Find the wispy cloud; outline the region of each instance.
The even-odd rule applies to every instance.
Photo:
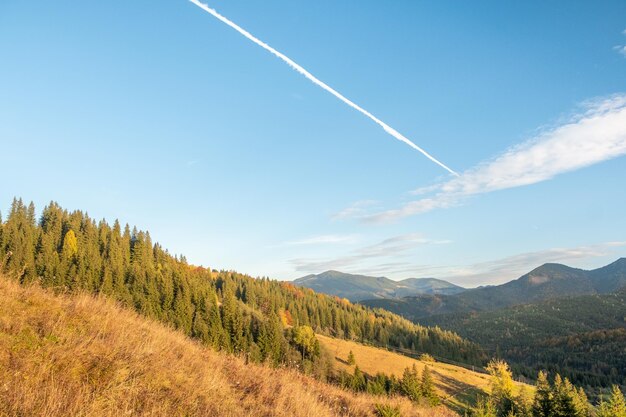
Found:
[[[393,128],[366,110],[350,100],[334,89],[316,77],[303,67],[285,55],[254,36],[244,29],[220,14],[215,10],[197,0],[189,0],[194,4],[235,30],[246,38],[275,56],[313,83],[329,93],[350,107],[364,115],[382,128],[386,133],[421,153],[427,158],[450,173],[456,176],[458,174],[446,165],[434,157]]]
[[[617,257],[615,249],[626,246],[626,241],[608,242],[592,245],[569,248],[553,248],[537,251],[518,254],[494,260],[475,263],[467,265],[438,267],[428,266],[412,269],[413,273],[425,274],[427,276],[433,276],[452,281],[460,285],[472,286],[503,283],[516,278],[545,263],[557,262],[567,264],[571,262],[589,261],[598,258],[613,256]]]
[[[290,246],[295,246],[329,244],[345,244],[354,243],[358,241],[358,236],[354,235],[343,235],[332,234],[328,235],[323,235],[308,237],[303,239],[290,241],[285,242],[283,245]]]
[[[399,208],[371,214],[356,211],[352,217],[360,218],[367,222],[386,222],[442,208],[448,208],[459,204],[469,196],[528,185],[548,180],[560,174],[585,167],[626,154],[626,95],[617,95],[587,104],[584,111],[559,126],[545,130],[532,139],[510,149],[493,159],[480,164],[464,172],[461,176],[443,183],[417,190],[417,194],[431,193],[431,195],[407,203]]]
[[[617,45],[613,47],[613,49],[622,55],[626,57],[626,45]]]
[[[361,200],[354,203],[350,206],[333,215],[331,220],[339,220],[349,218],[355,218],[360,217],[366,214],[370,210],[374,210],[375,206],[379,204],[379,201],[373,200]]]
[[[382,260],[385,254],[393,254],[394,250],[382,251],[374,250],[379,256],[369,257],[365,254],[368,250],[348,256],[326,260],[291,260],[298,272],[319,272],[330,269],[337,269],[347,272],[375,276],[384,276],[395,279],[401,279],[411,277],[432,277],[446,280],[462,286],[471,287],[482,285],[492,285],[504,283],[517,278],[537,267],[545,263],[557,262],[572,266],[597,265],[598,261],[610,262],[616,258],[623,255],[623,249],[626,245],[626,241],[615,241],[596,244],[565,248],[550,248],[542,250],[522,253],[491,260],[458,265],[437,265],[417,264],[411,261],[409,250],[399,251],[398,256],[376,263],[364,264],[365,259]],[[392,247],[393,244],[381,242],[382,246]]]
[[[364,246],[352,251],[345,256],[321,259],[317,258],[300,258],[289,260],[297,272],[320,272],[333,269],[340,269],[346,271],[354,271],[354,268],[363,268],[362,262],[385,258],[387,261],[408,256],[411,250],[423,245],[432,244],[443,244],[451,242],[447,240],[435,240],[426,238],[418,234],[405,234],[386,239],[371,245]],[[389,263],[397,266],[407,264],[403,262]]]
[[[613,49],[622,55],[626,57],[626,45],[624,45],[620,44],[613,47]],[[622,32],[623,35],[626,35],[626,30],[625,28]]]

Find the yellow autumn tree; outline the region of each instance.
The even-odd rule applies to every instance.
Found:
[[[78,244],[76,236],[73,230],[70,229],[65,235],[63,241],[63,245],[62,250],[63,256],[67,259],[73,258],[77,254],[78,250]]]
[[[501,360],[494,359],[487,365],[487,370],[491,376],[491,396],[495,403],[499,415],[505,416],[506,415],[513,411],[514,403],[514,397],[513,393],[514,389],[514,384],[511,371],[507,363]]]

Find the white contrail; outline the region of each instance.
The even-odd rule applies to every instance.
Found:
[[[458,177],[458,174],[407,138],[390,126],[385,123],[332,88],[314,76],[304,68],[288,57],[257,38],[236,24],[220,14],[215,10],[197,0],[189,0],[194,4],[201,8],[232,28],[256,44],[260,46],[282,60],[295,70],[317,85],[348,105],[366,116],[380,126],[389,134],[395,138],[405,143],[414,149],[420,152],[429,159],[452,174]]]

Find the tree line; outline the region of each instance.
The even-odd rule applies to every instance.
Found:
[[[371,309],[336,298],[267,278],[254,278],[231,271],[218,271],[190,265],[183,256],[172,255],[159,244],[153,242],[149,233],[122,225],[117,220],[111,225],[104,220],[96,221],[81,211],[67,211],[52,201],[37,217],[33,203],[27,205],[20,199],[14,199],[5,221],[0,215],[0,269],[24,284],[35,282],[58,291],[85,291],[110,297],[150,318],[159,320],[217,349],[244,356],[253,362],[265,362],[275,366],[294,365],[311,372],[327,368],[317,362],[323,358],[306,337],[306,333],[318,333],[346,339],[412,349],[470,364],[481,364],[485,355],[478,346],[449,331],[417,325],[383,310]]]
[[[516,391],[511,371],[507,363],[500,360],[492,360],[487,368],[491,376],[491,390],[490,395],[479,399],[477,405],[469,414],[473,417],[626,417],[626,402],[623,394],[615,384],[608,399],[601,397],[596,407],[591,405],[583,389],[575,386],[567,378],[563,378],[557,373],[550,382],[546,372],[541,370],[538,374],[534,395],[530,395],[528,391],[524,389]]]

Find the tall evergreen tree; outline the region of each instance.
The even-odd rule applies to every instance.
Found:
[[[547,373],[544,371],[540,371],[536,383],[536,391],[532,409],[533,417],[552,417],[553,415],[552,391],[547,378]]]
[[[623,394],[617,385],[613,385],[610,400],[608,403],[609,409],[611,412],[613,417],[626,417],[626,401]]]
[[[427,399],[427,400],[431,406],[435,406],[439,405],[440,401],[439,397],[436,392],[434,384],[430,370],[427,365],[422,372],[421,383],[420,388],[422,396]]]
[[[402,378],[400,384],[401,392],[406,396],[413,401],[417,402],[420,400],[422,391],[417,369],[414,364],[412,368],[405,367]]]
[[[499,360],[493,360],[487,365],[487,370],[491,376],[491,394],[499,417],[506,417],[512,412],[514,412],[515,400],[513,393],[514,387],[511,370],[506,362]]]

